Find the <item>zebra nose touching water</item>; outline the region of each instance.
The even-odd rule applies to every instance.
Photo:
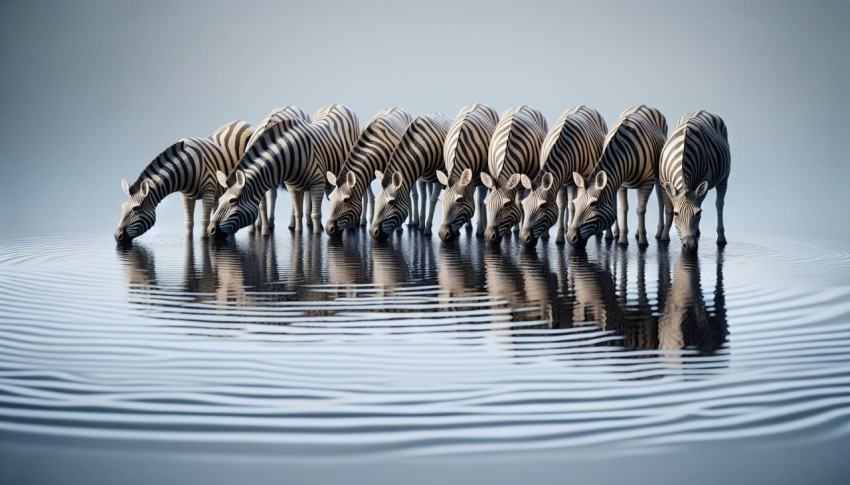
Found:
[[[717,228],[717,245],[726,245],[723,211],[730,169],[730,153],[725,122],[718,116],[702,110],[684,115],[663,147],[659,171],[660,183],[669,198],[665,203],[666,221],[659,238],[669,241],[670,219],[674,221],[685,252],[697,251],[701,205],[709,189],[715,188],[716,192]]]
[[[567,189],[573,186],[572,195],[574,199],[577,189],[573,183],[572,172],[576,172],[586,177],[591,173],[602,152],[602,146],[607,129],[607,125],[601,115],[595,110],[582,106],[564,111],[544,139],[540,154],[542,171],[536,180],[524,174],[520,179],[524,188],[532,192],[522,201],[523,223],[520,232],[520,241],[527,245],[536,245],[540,236],[547,237],[550,228],[557,220],[556,243],[564,243],[566,221],[571,215],[567,209],[568,196]]]
[[[328,172],[327,179],[334,188],[330,195],[330,213],[325,225],[325,230],[329,236],[338,236],[347,228],[357,227],[357,220],[362,227],[367,222],[369,205],[374,209],[373,195],[370,186],[376,170],[384,170],[391,155],[398,145],[407,127],[412,121],[411,115],[400,108],[389,108],[378,112],[367,124],[345,161],[338,176]]]
[[[421,200],[414,199],[411,216],[411,225],[421,230],[424,235],[431,235],[431,227],[440,187],[436,182],[436,170],[444,169],[443,146],[451,120],[441,114],[418,116],[406,129],[399,144],[390,158],[385,171],[376,170],[375,175],[382,188],[375,200],[374,213],[370,228],[370,234],[375,238],[384,239],[395,230],[400,228],[411,209],[411,189],[418,182],[419,187],[418,196]],[[428,208],[426,221],[426,204]],[[430,187],[430,198],[428,193]]]
[[[488,149],[488,173],[481,173],[482,183],[491,190],[484,202],[487,209],[487,225],[484,238],[491,243],[499,243],[504,235],[520,221],[521,215],[519,204],[522,187],[519,182],[522,174],[534,179],[540,171],[540,149],[548,128],[545,117],[538,111],[523,105],[507,109],[502,115],[496,127]]]
[[[207,237],[207,227],[218,197],[223,191],[216,181],[216,171],[231,171],[241,156],[253,131],[249,123],[234,121],[223,126],[205,138],[184,138],[167,148],[148,164],[132,185],[122,179],[122,188],[129,198],[122,206],[122,214],[114,236],[118,243],[128,243],[150,229],[156,221],[156,207],[167,196],[177,191],[182,194],[185,213],[185,224],[187,231],[192,231],[194,224],[194,208],[197,200],[201,198],[203,206],[202,221],[203,237]]]
[[[619,237],[618,244],[628,245],[627,232],[628,200],[626,191],[630,188],[638,189],[638,225],[637,236],[640,247],[647,245],[645,222],[646,205],[653,186],[657,186],[659,201],[659,218],[663,221],[664,194],[656,180],[658,162],[667,131],[666,121],[660,111],[642,105],[623,112],[604,140],[602,154],[590,176],[586,178],[577,172],[573,173],[574,182],[578,187],[578,193],[572,204],[573,219],[568,230],[567,239],[572,246],[583,247],[589,237],[603,232],[617,222],[615,195],[619,195],[619,226],[605,237]]]

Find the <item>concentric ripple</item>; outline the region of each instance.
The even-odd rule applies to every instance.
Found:
[[[223,246],[170,234],[150,234],[128,249],[115,248],[105,233],[0,240],[0,431],[46,435],[134,440],[278,444],[312,456],[395,454],[403,455],[481,453],[600,445],[614,453],[640,447],[777,435],[815,438],[850,419],[850,252],[840,246],[766,237],[732,241],[724,251],[705,243],[698,258],[680,255],[677,245],[623,248],[593,240],[585,252],[574,252],[550,242],[530,251],[509,239],[493,249],[466,235],[453,246],[406,231],[383,243],[373,242],[364,231],[347,233],[342,241],[281,231],[271,238],[242,236]]]

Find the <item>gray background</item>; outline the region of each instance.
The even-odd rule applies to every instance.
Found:
[[[542,110],[551,122],[566,108],[583,104],[599,109],[611,124],[625,107],[643,103],[662,109],[671,127],[684,112],[705,108],[723,116],[729,126],[734,168],[727,203],[727,233],[732,242],[738,232],[811,233],[850,239],[850,225],[846,224],[850,167],[845,153],[850,75],[850,3],[846,2],[580,2],[462,2],[441,0],[426,2],[169,2],[3,2],[0,8],[1,117],[0,138],[0,227],[3,235],[97,229],[110,238],[124,199],[119,179],[132,180],[159,151],[182,136],[204,136],[232,118],[256,123],[278,104],[296,104],[311,112],[334,101],[352,106],[364,122],[381,107],[400,106],[415,114],[441,111],[453,116],[462,105],[481,100],[501,110],[522,102]],[[160,206],[158,228],[182,228],[182,206],[174,196]],[[703,229],[711,231],[715,222],[711,205]]]

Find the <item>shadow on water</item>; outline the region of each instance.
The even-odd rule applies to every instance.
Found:
[[[712,261],[685,255],[672,256],[665,245],[652,252],[627,249],[601,241],[580,252],[552,245],[528,249],[509,239],[496,249],[471,236],[449,245],[408,232],[393,234],[387,242],[373,241],[364,230],[354,230],[334,240],[319,235],[282,233],[269,238],[255,237],[219,244],[199,240],[185,244],[180,282],[163,282],[157,273],[156,252],[142,244],[116,250],[123,267],[131,306],[154,318],[208,322],[210,326],[226,323],[263,323],[308,326],[356,326],[384,331],[389,313],[398,314],[390,332],[419,325],[438,329],[442,323],[473,324],[463,330],[496,332],[502,350],[517,358],[589,359],[594,354],[576,352],[578,348],[632,351],[629,358],[657,357],[680,358],[684,349],[695,355],[710,356],[725,346],[728,331],[723,283],[723,251],[717,252]],[[711,264],[715,289],[709,299],[704,296],[701,267]],[[569,330],[569,339],[555,336]]]

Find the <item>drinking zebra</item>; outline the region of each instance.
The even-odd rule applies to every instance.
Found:
[[[411,203],[411,187],[415,188],[418,179],[419,188],[418,192],[421,197],[420,208],[417,208],[417,200],[414,196],[412,215],[418,215],[412,221],[412,225],[417,222],[424,235],[430,235],[435,208],[441,187],[436,181],[436,170],[444,168],[443,147],[451,120],[441,114],[418,116],[405,131],[400,142],[383,171],[377,170],[375,174],[382,187],[381,192],[376,196],[374,214],[370,229],[371,236],[384,239],[396,229],[401,227],[403,221],[407,218]],[[426,201],[429,205],[426,222]],[[430,198],[426,196],[430,186]]]
[[[298,107],[290,105],[285,105],[277,108],[273,111],[255,127],[254,133],[248,142],[248,146],[251,146],[267,128],[288,119],[297,119],[309,123],[311,122],[311,118],[305,111]],[[274,208],[276,203],[277,193],[277,186],[268,191],[266,195],[261,199],[259,207],[259,216],[254,225],[248,227],[251,232],[256,228],[260,229],[263,235],[267,235],[270,230],[274,228]],[[293,201],[292,213],[290,223],[290,229],[295,228],[295,210]],[[310,210],[309,205],[304,212],[309,214]],[[310,220],[308,216],[308,224]]]
[[[660,183],[669,198],[665,206],[667,218],[659,235],[662,240],[669,240],[670,220],[674,220],[685,251],[697,250],[702,203],[709,189],[716,189],[716,200],[718,245],[726,245],[725,230],[723,223],[723,208],[730,170],[730,151],[725,123],[719,116],[703,111],[683,115],[662,150],[659,172]]]
[[[491,243],[498,243],[505,234],[520,221],[520,179],[523,174],[535,179],[541,168],[540,150],[548,128],[545,117],[538,111],[524,105],[507,109],[502,115],[495,129],[488,151],[488,173],[482,172],[481,177],[482,183],[491,190],[485,201],[488,222],[484,238]]]
[[[542,169],[536,180],[522,174],[520,181],[525,189],[533,189],[527,197],[521,202],[523,211],[523,222],[520,234],[520,242],[533,247],[541,236],[546,237],[551,226],[557,221],[556,243],[564,243],[565,227],[571,215],[567,209],[569,200],[574,199],[577,191],[573,183],[572,172],[577,172],[584,177],[589,176],[602,152],[602,146],[607,130],[607,125],[598,111],[583,106],[566,111],[560,116],[545,138],[540,153]],[[571,193],[568,197],[568,188],[572,188]]]
[[[483,201],[487,191],[480,182],[480,175],[487,165],[487,151],[499,117],[496,111],[485,105],[477,103],[462,108],[450,126],[444,147],[445,172],[439,170],[436,172],[438,181],[447,188],[440,198],[442,209],[442,222],[439,232],[440,240],[449,241],[457,237],[462,226],[471,221],[476,205],[473,199],[473,191],[477,188],[477,197],[478,217],[476,235],[483,236],[485,231],[486,211]]]
[[[321,200],[326,191],[324,180],[325,174],[345,157],[356,141],[359,131],[359,125],[356,115],[347,107],[336,104],[318,111],[310,124],[298,119],[286,119],[268,127],[247,150],[237,166],[228,176],[221,172],[217,173],[219,183],[226,187],[210,225],[210,233],[221,239],[225,239],[241,228],[253,223],[256,219],[260,201],[266,192],[282,183],[288,183],[294,200],[293,207],[296,212],[295,230],[301,229],[301,206],[299,196],[302,191],[308,191],[312,200],[311,214],[314,232],[321,231]]]
[[[628,203],[626,189],[638,188],[638,228],[637,235],[639,246],[647,245],[645,222],[646,205],[654,184],[657,188],[660,217],[663,217],[663,195],[656,176],[661,150],[665,140],[667,129],[666,121],[660,111],[643,105],[624,111],[605,138],[602,154],[590,176],[586,178],[573,171],[574,182],[578,187],[578,193],[572,204],[573,219],[568,230],[567,238],[571,245],[583,247],[589,237],[611,227],[618,219],[616,212],[615,195],[619,194],[619,228],[615,228],[613,235],[619,237],[618,244],[627,245],[627,225]]]
[[[378,112],[367,124],[362,133],[349,153],[338,175],[328,171],[326,175],[328,181],[334,188],[330,195],[330,214],[326,223],[326,233],[331,236],[340,234],[346,227],[353,227],[359,218],[361,226],[366,224],[369,205],[374,210],[374,196],[370,187],[375,171],[384,169],[391,155],[398,145],[407,127],[412,121],[410,114],[399,108],[390,108]]]
[[[253,130],[249,124],[241,121],[234,121],[223,126],[205,138],[184,138],[165,149],[145,168],[132,185],[122,179],[122,187],[129,199],[122,204],[122,214],[114,236],[117,242],[128,243],[151,228],[156,221],[156,207],[168,194],[181,191],[185,213],[186,230],[190,233],[194,225],[194,211],[196,200],[202,199],[202,237],[207,237],[207,227],[211,213],[215,210],[217,198],[223,191],[216,182],[216,171],[231,171],[244,151]]]

